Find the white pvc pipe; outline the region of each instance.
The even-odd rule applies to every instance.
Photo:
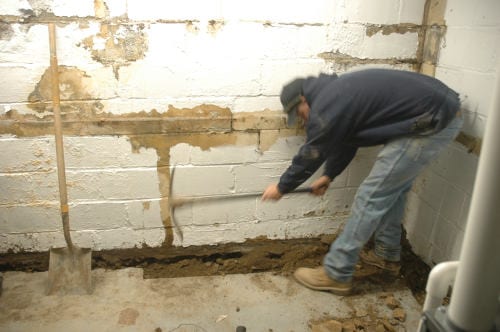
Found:
[[[492,107],[489,113],[484,138],[484,142],[479,160],[478,169],[463,243],[460,256],[460,262],[450,303],[447,319],[454,327],[467,331],[488,331],[493,327],[498,307],[498,297],[500,289],[500,150],[500,72],[498,72],[495,90],[495,95]]]
[[[453,285],[459,263],[458,261],[452,261],[450,262],[444,262],[437,265],[430,272],[426,286],[426,296],[423,308],[423,312],[424,311],[435,309],[441,305],[443,300],[447,294],[449,287]]]

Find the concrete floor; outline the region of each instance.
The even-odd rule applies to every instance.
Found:
[[[331,319],[341,320],[355,317],[359,320],[385,320],[392,323],[394,331],[416,331],[421,308],[408,289],[381,290],[376,287],[348,297],[341,297],[325,292],[317,292],[302,287],[291,278],[271,273],[201,277],[143,279],[142,268],[129,268],[120,270],[92,270],[92,276],[95,287],[92,295],[60,295],[46,296],[47,272],[34,273],[12,272],[4,273],[3,293],[0,299],[0,331],[152,331],[160,332],[217,331],[236,331],[236,326],[245,326],[248,332],[259,331],[271,332],[286,331],[333,331]],[[406,315],[404,322],[396,323],[393,310],[387,303],[387,297],[394,297]],[[380,324],[378,329],[365,328],[365,331],[384,331]]]

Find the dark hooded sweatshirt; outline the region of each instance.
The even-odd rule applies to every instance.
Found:
[[[345,169],[354,157],[358,147],[378,145],[400,137],[432,135],[447,126],[460,108],[459,95],[435,78],[413,72],[385,69],[369,69],[345,74],[339,76],[322,74],[318,77],[308,77],[303,84],[303,93],[310,107],[310,113],[306,128],[307,140],[293,159],[292,164],[281,177],[278,186],[281,193],[290,192],[305,181],[326,161],[324,174],[333,179]]]

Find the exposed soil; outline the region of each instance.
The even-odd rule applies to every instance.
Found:
[[[330,243],[334,240],[334,236],[325,236],[321,238],[311,238],[287,240],[275,240],[261,239],[249,240],[245,243],[181,248],[175,247],[143,248],[97,251],[92,252],[92,268],[117,269],[127,267],[142,267],[144,271],[144,278],[155,278],[220,275],[240,273],[275,272],[280,274],[289,275],[299,266],[312,267],[320,265],[325,254],[328,250]],[[430,269],[424,262],[413,253],[408,243],[404,241],[403,246],[401,274],[397,276],[387,275],[375,268],[358,264],[355,276],[355,285],[354,294],[360,294],[370,291],[375,284],[380,290],[389,292],[394,289],[405,287],[410,288],[418,302],[422,304],[425,297],[425,286]],[[31,272],[47,270],[49,257],[48,253],[14,253],[0,255],[0,271],[22,271]]]

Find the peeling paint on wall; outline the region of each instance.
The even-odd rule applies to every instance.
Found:
[[[366,26],[366,36],[370,37],[380,32],[384,35],[387,35],[395,33],[399,34],[412,33],[418,33],[422,30],[422,26],[414,24],[404,24],[382,25],[376,25],[370,24]]]
[[[108,16],[109,12],[109,10],[105,1],[103,0],[94,0],[94,2],[95,16],[98,18],[104,18]]]
[[[94,60],[108,66],[112,66],[117,80],[119,77],[119,67],[144,58],[148,45],[147,38],[144,33],[145,25],[141,24],[122,25],[118,24],[108,24],[102,23],[99,34],[84,39],[81,45],[86,49],[90,51]]]
[[[52,0],[27,0],[30,5],[32,9],[35,16],[39,16],[47,13],[51,13],[51,9],[54,1]]]
[[[209,20],[208,25],[207,31],[212,35],[216,35],[218,31],[222,30],[225,24],[224,21]]]
[[[324,52],[317,55],[327,61],[332,62],[338,65],[342,65],[348,67],[352,67],[356,65],[375,64],[385,64],[394,65],[403,64],[407,64],[411,65],[415,67],[418,66],[418,61],[416,58],[400,59],[395,58],[387,59],[374,59],[360,58],[354,57],[350,55],[337,52]]]

